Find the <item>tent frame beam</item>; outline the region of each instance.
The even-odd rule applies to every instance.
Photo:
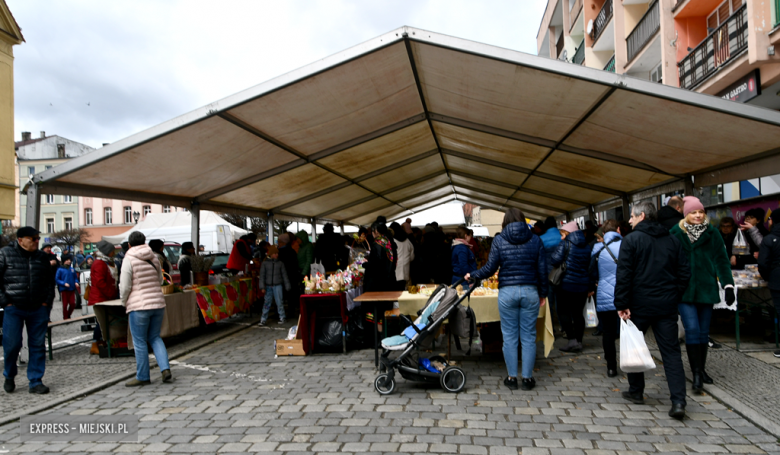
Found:
[[[589,202],[579,201],[561,196],[525,188],[519,188],[514,185],[492,180],[491,179],[460,171],[453,170],[451,171],[453,175],[460,176],[507,188],[520,191],[539,196],[557,200],[577,205],[584,206],[589,204]]]

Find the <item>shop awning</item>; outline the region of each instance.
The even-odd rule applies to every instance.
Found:
[[[697,185],[780,172],[780,113],[641,80],[404,26],[392,32],[166,122],[34,176],[40,192],[141,200],[187,207],[195,201],[204,209],[332,220],[365,225],[381,214],[392,219],[456,199],[498,209],[517,206],[533,218],[560,215],[607,200],[694,177]]]

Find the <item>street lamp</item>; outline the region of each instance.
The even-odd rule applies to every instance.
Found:
[[[140,213],[138,211],[134,211],[132,215],[135,222],[137,224],[139,217],[140,217]]]

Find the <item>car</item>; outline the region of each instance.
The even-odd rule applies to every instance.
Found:
[[[214,257],[214,262],[209,271],[209,275],[228,273],[231,271],[226,267],[230,256],[228,253],[213,253],[203,255],[204,257],[209,258]]]

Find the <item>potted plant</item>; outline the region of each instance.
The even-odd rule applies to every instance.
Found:
[[[195,285],[202,286],[208,286],[209,282],[208,277],[210,269],[214,262],[215,257],[207,257],[196,254],[191,256],[190,262],[193,274],[193,280]]]

